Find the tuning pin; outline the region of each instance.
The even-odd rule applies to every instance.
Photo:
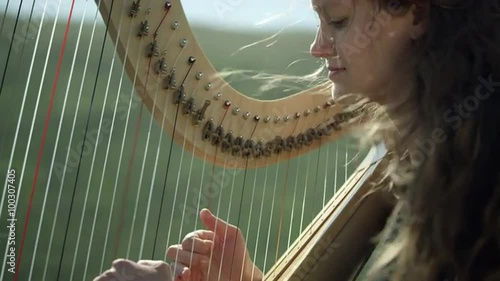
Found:
[[[179,28],[180,25],[178,21],[174,21],[171,25],[171,27],[173,30],[177,30],[175,29]]]
[[[180,41],[179,45],[183,48],[187,45],[188,41],[186,38],[182,38]]]

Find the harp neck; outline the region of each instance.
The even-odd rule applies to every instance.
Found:
[[[194,154],[217,165],[228,165],[234,168],[250,168],[268,165],[304,154],[318,148],[321,144],[340,138],[349,132],[350,126],[347,121],[361,115],[361,111],[346,111],[346,107],[332,100],[331,95],[331,85],[327,83],[282,99],[267,101],[257,100],[239,92],[230,86],[218,73],[211,64],[198,43],[189,25],[179,0],[174,0],[166,3],[152,1],[150,6],[146,6],[145,1],[115,1],[103,0],[100,4],[101,13],[109,24],[108,28],[112,38],[117,46],[117,50],[129,76],[133,78],[137,92],[158,123],[164,131],[174,135],[174,139]]]

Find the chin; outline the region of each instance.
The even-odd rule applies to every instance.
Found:
[[[345,87],[342,86],[342,85],[334,83],[332,86],[331,93],[331,95],[333,99],[337,99],[349,93],[346,91]]]

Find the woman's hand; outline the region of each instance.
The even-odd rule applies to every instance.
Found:
[[[209,230],[198,230],[188,234],[180,245],[174,245],[169,247],[167,251],[167,257],[175,262],[171,266],[175,268],[179,267],[183,268],[188,267],[190,270],[190,281],[214,281],[218,280],[231,281],[238,281],[263,280],[262,272],[254,265],[247,250],[244,238],[240,230],[236,227],[216,217],[209,210],[205,209],[200,212],[201,221]]]
[[[171,269],[169,265],[162,261],[148,261],[144,260],[137,263],[129,260],[119,259],[113,262],[111,268],[99,276],[94,279],[94,281],[171,281],[172,279]],[[187,281],[190,277],[190,269],[183,267],[176,268],[175,281]]]

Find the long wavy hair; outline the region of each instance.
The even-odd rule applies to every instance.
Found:
[[[432,280],[440,281],[449,280],[500,280],[500,5],[498,0],[374,0],[380,11],[396,5],[413,9],[417,21],[426,19],[428,26],[427,33],[413,43],[413,61],[408,63],[416,69],[415,84],[411,97],[398,105],[402,109],[391,117],[400,130],[400,135],[390,140],[396,143],[399,160],[407,154],[412,159],[407,166],[404,161],[398,161],[398,168],[391,170],[391,176],[401,192],[398,205],[398,231],[394,232],[390,222],[383,236],[393,236],[369,275],[373,279],[413,281]],[[408,111],[406,106],[411,106],[413,110]]]

